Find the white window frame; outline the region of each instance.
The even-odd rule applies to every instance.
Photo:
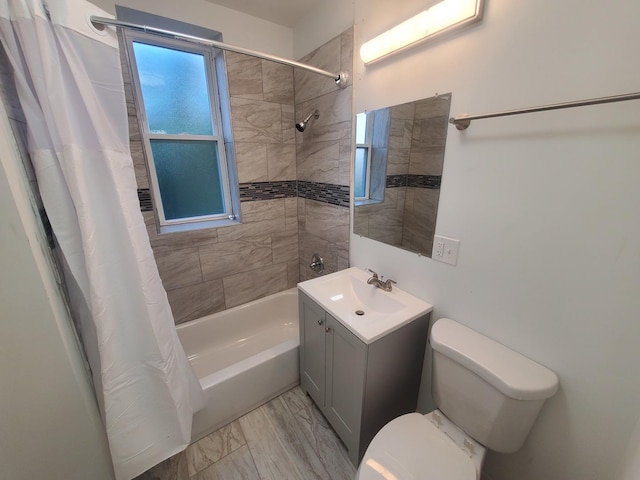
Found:
[[[145,154],[147,167],[156,216],[161,233],[202,228],[218,227],[236,223],[231,194],[230,166],[226,155],[219,97],[216,77],[215,62],[216,50],[210,47],[147,33],[125,30],[124,35],[135,97],[135,101],[141,137]],[[173,49],[204,56],[214,135],[168,134],[151,133],[149,127],[133,45],[134,42]],[[219,214],[175,219],[166,219],[151,147],[151,140],[167,140],[216,142],[217,146],[220,178],[225,206],[225,211]]]
[[[370,199],[371,168],[372,140],[372,123],[373,117],[365,112],[366,120],[365,143],[356,143],[356,153],[358,148],[363,148],[367,151],[366,158],[365,194],[363,197],[355,197],[355,177],[354,180],[354,201],[360,202],[365,201]],[[354,159],[354,175],[355,173],[355,157]]]

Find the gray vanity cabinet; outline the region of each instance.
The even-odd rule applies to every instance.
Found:
[[[372,438],[387,422],[400,415],[414,411],[416,407],[427,336],[429,313],[368,344],[364,342],[304,293],[299,290],[300,334],[300,366],[301,388],[309,394],[346,446],[352,463],[357,466]]]

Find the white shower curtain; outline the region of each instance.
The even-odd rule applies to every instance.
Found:
[[[202,405],[202,392],[177,337],[169,304],[160,280],[137,199],[137,187],[128,144],[128,126],[117,39],[113,29],[96,30],[89,22],[89,15],[109,16],[85,0],[46,0],[46,10],[39,0],[0,0],[0,38],[14,68],[17,89],[28,124],[29,147],[42,197],[62,256],[73,309],[92,371],[96,391],[105,425],[117,479],[131,479],[155,464],[184,449],[189,442],[192,414]]]

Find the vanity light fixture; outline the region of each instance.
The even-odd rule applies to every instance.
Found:
[[[360,56],[365,64],[370,64],[392,54],[444,34],[476,22],[482,19],[484,0],[442,0],[422,12],[365,43],[360,47]]]

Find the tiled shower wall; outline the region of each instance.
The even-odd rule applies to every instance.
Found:
[[[143,212],[159,271],[177,323],[226,309],[295,286],[297,282],[315,275],[307,266],[316,250],[325,259],[326,273],[348,266],[350,152],[351,148],[351,110],[352,88],[340,89],[328,78],[301,74],[291,67],[230,52],[225,52],[235,156],[241,203],[241,225],[158,235],[153,209]],[[303,59],[320,68],[351,71],[353,40],[352,31],[348,31]],[[139,189],[148,189],[149,185],[128,68],[123,54],[123,74],[128,105],[131,146]],[[302,135],[295,130],[295,119],[312,107],[321,109],[321,118]]]
[[[300,281],[319,276],[308,267],[314,252],[324,258],[325,274],[349,267],[349,196],[352,129],[352,83],[342,90],[329,79],[297,69],[294,71],[296,116],[299,121],[317,108],[321,116],[309,125],[304,133],[297,133],[297,175],[299,188],[298,208],[300,267]],[[349,29],[301,59],[305,63],[333,72],[344,71],[353,73],[353,29]],[[324,192],[335,191],[338,201],[330,201]]]
[[[295,156],[293,81],[293,68],[237,54],[226,52],[230,102],[238,180],[242,187],[258,187],[241,199],[241,225],[158,235],[154,211],[143,212],[159,271],[177,323],[229,308],[295,286],[298,280],[297,200],[294,193],[287,198],[287,184],[296,179]],[[122,61],[130,120],[131,147],[140,190],[149,187],[127,64]]]

